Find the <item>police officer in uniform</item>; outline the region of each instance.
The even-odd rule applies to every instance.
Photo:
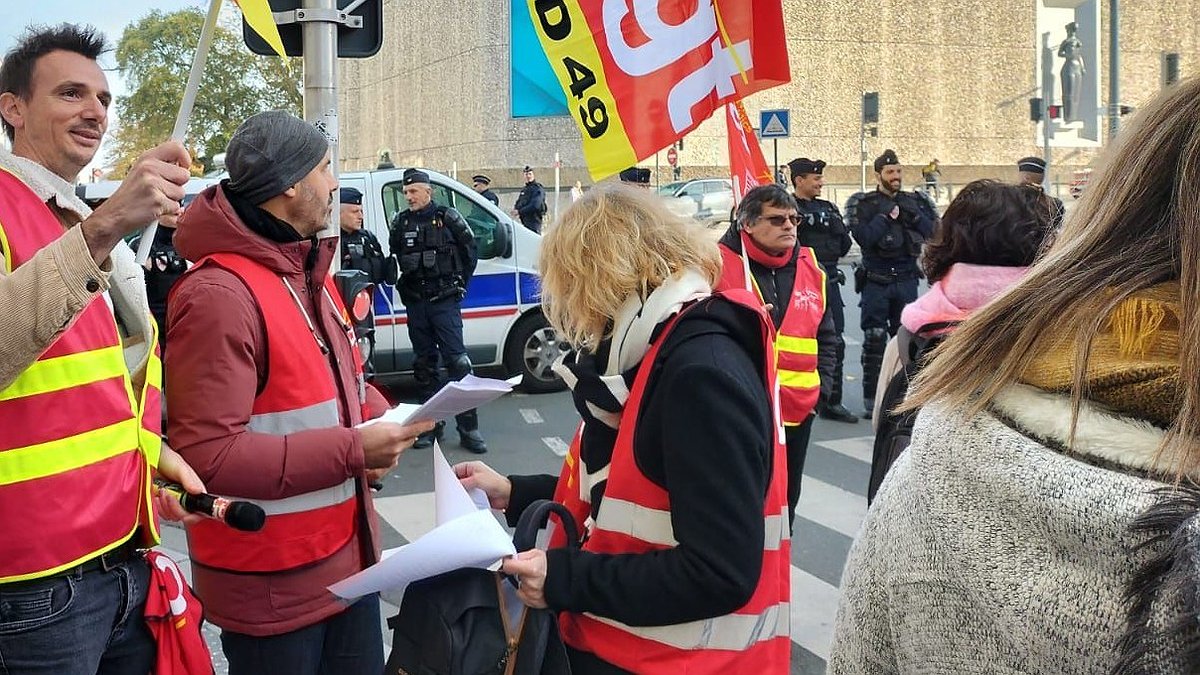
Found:
[[[1030,156],[1020,159],[1017,164],[1019,184],[1033,186],[1044,191],[1044,182],[1047,165],[1044,159],[1034,156]],[[1065,214],[1065,208],[1063,202],[1057,197],[1046,195],[1051,213],[1051,218],[1055,231],[1060,230]]]
[[[817,406],[819,417],[850,423],[856,423],[859,418],[842,404],[843,376],[845,345],[843,335],[845,323],[840,287],[845,281],[845,274],[838,268],[839,259],[849,251],[852,241],[840,212],[833,203],[819,198],[823,185],[823,171],[827,162],[805,158],[791,160],[788,165],[801,220],[797,233],[800,245],[812,248],[826,275],[826,312],[830,315],[836,331],[836,362],[832,381],[828,389],[828,399]]]
[[[865,419],[872,415],[877,382],[887,341],[899,331],[902,308],[917,298],[919,273],[917,262],[924,241],[932,235],[938,218],[935,207],[928,198],[918,193],[902,191],[901,164],[894,151],[888,149],[873,162],[878,184],[875,191],[854,194],[846,204],[847,223],[862,252],[862,262],[855,272],[856,289],[861,293],[861,325],[864,335],[862,354]]]
[[[360,270],[366,273],[372,283],[379,284],[385,281],[385,258],[380,244],[375,235],[363,228],[362,192],[354,188],[344,186],[340,191],[340,215],[342,268]]]
[[[547,210],[544,186],[536,181],[533,169],[527,165],[522,172],[526,182],[520,193],[512,211],[512,215],[518,218],[523,225],[532,231],[540,233],[544,216]]]
[[[452,380],[460,380],[473,370],[464,345],[461,303],[477,263],[476,245],[471,230],[463,217],[455,209],[433,203],[429,175],[417,169],[406,169],[402,178],[403,192],[410,209],[398,213],[391,223],[390,248],[397,260],[400,273],[398,290],[407,310],[409,336],[415,353],[414,377],[421,391],[422,400],[426,400],[443,385],[438,365],[440,356]],[[487,446],[479,431],[476,411],[472,410],[455,417],[462,447],[474,453],[486,453]],[[419,438],[414,447],[429,447],[444,430],[440,422],[435,429]]]
[[[473,188],[482,196],[493,203],[494,205],[499,206],[499,198],[490,188],[491,179],[487,175],[481,174],[473,175]]]

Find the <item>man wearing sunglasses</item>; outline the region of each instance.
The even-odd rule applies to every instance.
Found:
[[[816,406],[828,397],[833,378],[837,336],[832,316],[827,310],[825,292],[825,275],[812,249],[799,245],[797,232],[800,222],[796,201],[782,185],[772,184],[757,187],[747,192],[737,210],[735,220],[719,242],[723,263],[722,276],[716,290],[744,288],[755,292],[770,315],[777,330],[775,347],[778,357],[779,401],[787,449],[789,525],[793,520],[800,493],[801,478]]]

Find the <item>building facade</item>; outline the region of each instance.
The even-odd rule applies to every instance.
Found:
[[[1081,22],[1087,77],[1099,87],[1092,123],[1103,133],[1097,142],[1067,142],[1086,133],[1079,124],[1055,130],[1064,143],[1053,143],[1053,180],[1067,182],[1072,171],[1090,164],[1105,139],[1103,108],[1108,99],[1108,1],[1094,0],[783,0],[792,82],[749,97],[744,103],[752,121],[761,109],[784,108],[791,110],[791,137],[777,141],[779,162],[802,156],[827,160],[827,183],[858,183],[863,153],[870,159],[892,147],[906,165],[906,183],[916,183],[921,165],[939,158],[945,182],[960,183],[980,177],[1013,177],[1016,158],[1042,152],[1041,127],[1030,120],[1030,99],[1043,91],[1042,71],[1058,73],[1055,51],[1069,21]],[[510,39],[513,3],[525,0],[430,0],[423,4],[384,0],[385,44],[374,58],[340,61],[340,152],[343,169],[373,168],[383,148],[397,164],[424,166],[461,175],[484,171],[500,186],[518,186],[523,165],[536,167],[544,184],[559,154],[563,184],[588,180],[575,121],[567,116],[513,118]],[[1119,15],[1121,103],[1137,107],[1163,87],[1166,54],[1177,54],[1181,76],[1191,74],[1200,56],[1200,0],[1123,2]],[[687,136],[679,156],[684,177],[728,174],[725,123],[719,112]],[[866,138],[866,153],[860,151],[861,94],[867,90],[880,93],[878,136]],[[656,180],[671,180],[665,152],[660,153]],[[776,158],[772,141],[762,143],[768,164]],[[656,168],[653,156],[641,165]]]

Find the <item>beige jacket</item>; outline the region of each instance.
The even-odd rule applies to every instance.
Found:
[[[0,391],[7,387],[46,350],[96,296],[108,291],[121,331],[127,365],[139,390],[153,341],[153,322],[148,309],[142,268],[134,262],[134,253],[123,243],[118,243],[102,267],[95,264],[78,224],[91,215],[91,210],[76,196],[72,185],[35,162],[15,155],[0,146],[0,169],[15,175],[47,204],[63,224],[65,234],[9,274],[5,251],[0,250],[0,307],[5,307],[4,320],[0,322],[0,345],[4,346],[0,360]]]

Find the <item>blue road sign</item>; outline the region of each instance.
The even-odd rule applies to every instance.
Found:
[[[790,134],[790,110],[782,109],[764,110],[760,111],[760,117],[759,134],[762,139],[778,138],[787,138]]]

